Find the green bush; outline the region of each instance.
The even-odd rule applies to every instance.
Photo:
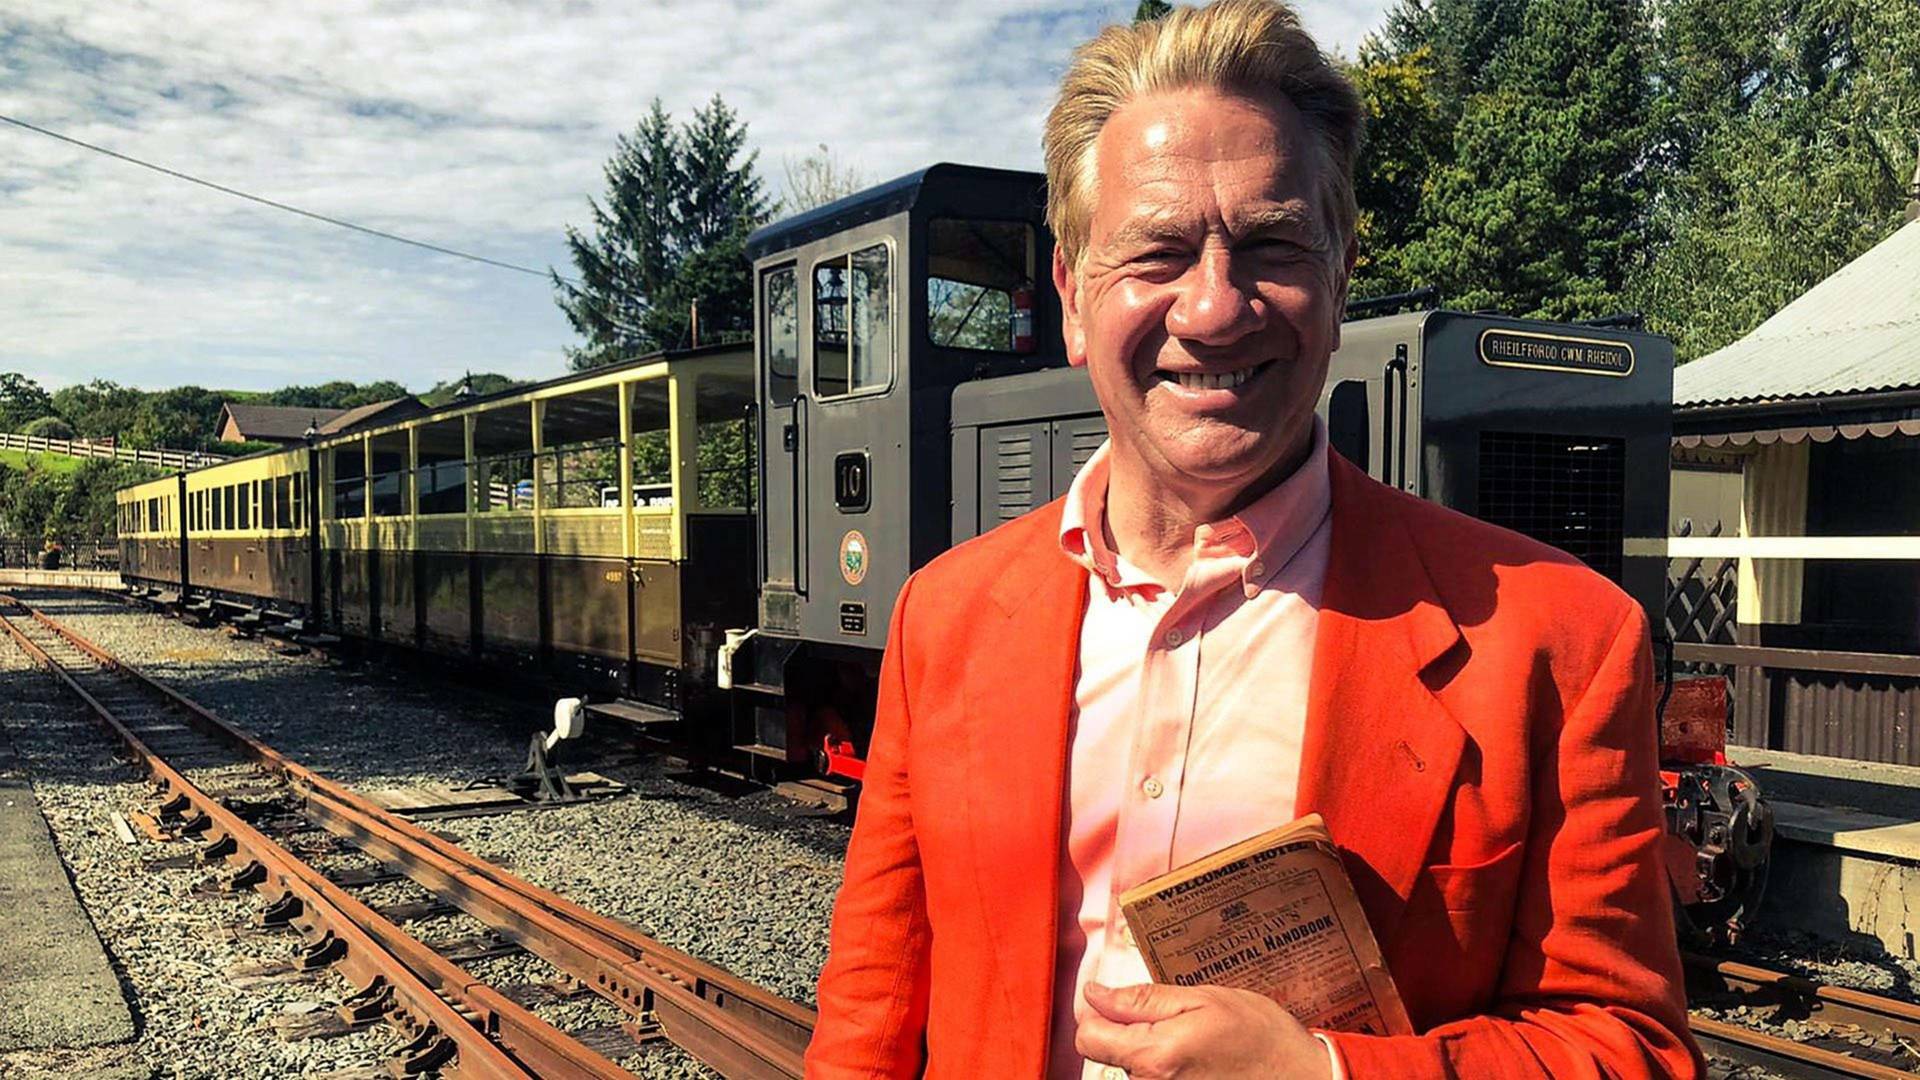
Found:
[[[30,422],[23,427],[21,433],[31,437],[71,440],[75,438],[76,434],[71,424],[57,416],[43,416]]]

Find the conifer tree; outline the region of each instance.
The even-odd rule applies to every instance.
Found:
[[[1422,203],[1422,232],[1404,254],[1410,274],[1441,286],[1449,305],[1565,320],[1612,314],[1623,308],[1625,283],[1645,261],[1646,156],[1652,87],[1640,61],[1646,47],[1644,13],[1634,0],[1533,0],[1525,4],[1517,34],[1493,47],[1483,71],[1472,72],[1462,59],[1489,47],[1484,34],[1451,43],[1456,73],[1475,88],[1463,101],[1453,137],[1453,160],[1435,172]]]
[[[603,201],[590,199],[592,233],[568,227],[567,240],[579,280],[578,286],[554,276],[557,301],[585,343],[568,350],[569,366],[580,371],[663,349],[685,347],[693,342],[692,315],[697,304],[702,342],[747,332],[751,323],[751,281],[744,250],[745,237],[768,216],[769,205],[755,170],[757,154],[745,153],[747,125],[717,96],[679,127],[657,99],[630,136],[619,136],[604,172],[608,185]]]

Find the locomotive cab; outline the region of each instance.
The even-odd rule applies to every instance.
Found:
[[[910,572],[949,546],[949,416],[954,389],[970,381],[1064,365],[1057,302],[1050,287],[1039,288],[1051,259],[1051,238],[1044,224],[1044,181],[1036,174],[941,164],[766,227],[749,238],[756,293],[758,436],[763,472],[759,498],[760,619],[752,641],[730,655],[728,676],[738,689],[765,692],[737,737],[762,755],[799,762],[817,741],[802,737],[803,713],[828,710],[828,730],[845,731],[844,712],[871,709],[870,690],[895,598]]]

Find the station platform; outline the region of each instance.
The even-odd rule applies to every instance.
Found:
[[[89,1047],[130,1040],[135,1034],[132,1013],[95,928],[78,899],[26,775],[4,734],[0,734],[0,1050]]]
[[[1867,948],[1874,942],[1890,954],[1920,960],[1920,767],[1878,764],[1742,747],[1728,747],[1728,759],[1754,777],[1776,814],[1774,861],[1759,921]]]
[[[0,568],[0,587],[105,588],[119,588],[122,584],[119,574],[113,571],[65,570],[49,570],[18,568]]]

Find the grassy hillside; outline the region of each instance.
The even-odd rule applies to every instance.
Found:
[[[35,468],[49,475],[67,475],[78,471],[86,459],[59,454],[44,454],[12,449],[0,449],[0,466],[10,469],[24,471]]]

